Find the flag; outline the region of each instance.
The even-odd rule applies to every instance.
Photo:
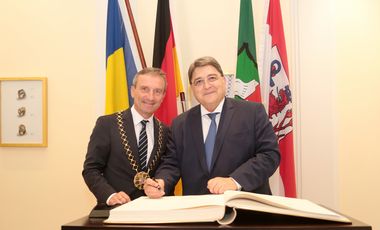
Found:
[[[166,95],[159,109],[155,112],[155,116],[167,125],[171,125],[172,120],[178,115],[177,104],[177,99],[184,90],[181,78],[180,73],[172,25],[169,4],[169,0],[158,0],[157,7],[156,21],[154,45],[153,58],[153,67],[161,68],[167,74],[167,88]]]
[[[281,160],[279,168],[279,180],[270,185],[278,184],[280,195],[284,195],[288,197],[296,197],[296,186],[293,144],[293,130],[292,107],[292,98],[289,81],[289,76],[286,47],[282,21],[281,9],[279,0],[269,0],[266,22],[264,28],[264,36],[262,50],[262,67],[260,70],[260,74],[262,81],[262,95],[263,101],[268,111],[268,115],[278,139],[281,156]]]
[[[251,0],[241,0],[240,5],[239,31],[238,40],[238,47],[237,66],[236,70],[235,93],[235,98],[239,99],[243,99],[256,102],[261,102],[260,82],[259,79],[256,55],[256,51],[255,36],[253,18],[252,8],[252,4]]]
[[[184,98],[183,86],[179,68],[178,60],[175,43],[170,11],[169,0],[158,0],[157,7],[155,35],[153,57],[153,67],[161,68],[166,73],[167,81],[167,88],[165,97],[159,108],[155,113],[155,116],[167,125],[171,125],[172,120],[178,115],[177,105],[177,99],[179,96],[182,103],[182,113],[185,109],[184,104],[185,99]],[[174,195],[182,195],[182,183],[180,179],[175,188]]]
[[[141,69],[142,65],[141,58],[141,48],[137,48],[136,35],[133,31],[134,24],[129,20],[132,18],[131,11],[127,12],[128,5],[125,5],[123,1],[113,0],[109,0],[108,3],[106,40],[106,100],[105,113],[110,114],[127,108],[134,103],[129,90],[133,79],[138,69]],[[129,1],[124,1],[128,4],[129,4]],[[140,58],[138,57],[140,51]]]

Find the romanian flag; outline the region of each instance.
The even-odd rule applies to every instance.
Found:
[[[130,21],[131,15],[127,12],[127,7],[123,1],[113,0],[108,0],[107,26],[106,45],[106,104],[105,113],[110,114],[128,108],[133,104],[133,100],[129,91],[133,79],[138,70],[140,70],[142,66],[140,59],[138,56],[138,49],[133,35],[132,26]]]
[[[159,109],[155,112],[155,116],[167,125],[171,125],[172,120],[178,115],[177,104],[177,99],[184,90],[180,73],[174,37],[172,26],[169,3],[169,0],[158,0],[157,9],[156,20],[155,35],[153,57],[153,67],[161,68],[166,73],[168,82],[166,95]]]
[[[237,67],[236,71],[235,94],[235,98],[247,100],[257,102],[261,102],[260,82],[259,79],[256,52],[255,35],[253,19],[252,4],[251,0],[241,0],[240,5],[239,31],[238,42],[238,48]]]
[[[289,74],[285,39],[284,35],[281,10],[280,0],[269,0],[266,22],[264,26],[264,40],[262,58],[262,66],[260,74],[262,81],[262,92],[263,102],[268,110],[268,115],[278,139],[281,156],[281,160],[279,168],[279,177],[271,181],[271,187],[274,193],[278,195],[284,195],[288,197],[296,197],[296,184],[294,158],[293,143],[293,130],[292,107],[292,97],[290,87]]]

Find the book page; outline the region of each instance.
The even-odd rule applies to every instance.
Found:
[[[350,220],[328,209],[318,205],[308,200],[303,199],[291,198],[279,196],[266,195],[246,192],[234,191],[229,191],[225,193],[226,205],[230,207],[240,208],[242,209],[259,211],[273,213],[314,218],[337,221],[342,222],[351,222]]]
[[[200,195],[198,196],[169,196],[156,199],[151,199],[147,197],[141,197],[111,210],[109,218],[103,222],[107,223],[132,223],[136,224],[161,223],[210,222],[216,221],[223,218],[225,211],[224,199],[223,195]]]
[[[224,199],[223,195],[207,195],[195,196],[189,195],[191,196],[166,196],[156,199],[151,199],[145,196],[139,198],[133,201],[134,202],[126,203],[129,205],[122,205],[112,210],[150,210],[154,211],[167,210],[184,209],[198,207],[214,205],[220,206],[224,206]]]

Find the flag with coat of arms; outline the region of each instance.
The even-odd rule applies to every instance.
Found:
[[[293,128],[292,105],[292,96],[290,87],[287,54],[283,27],[280,0],[267,0],[267,15],[264,27],[264,37],[262,47],[259,72],[261,77],[261,86],[263,102],[268,112],[268,115],[278,139],[281,158],[279,169],[279,175],[271,177],[271,187],[275,195],[284,195],[287,197],[296,197],[296,185],[293,142]]]

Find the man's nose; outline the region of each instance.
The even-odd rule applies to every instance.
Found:
[[[204,88],[209,88],[210,86],[210,84],[208,80],[206,78],[204,81]]]
[[[150,90],[148,93],[148,98],[149,100],[153,100],[155,96],[154,91],[155,90]]]

